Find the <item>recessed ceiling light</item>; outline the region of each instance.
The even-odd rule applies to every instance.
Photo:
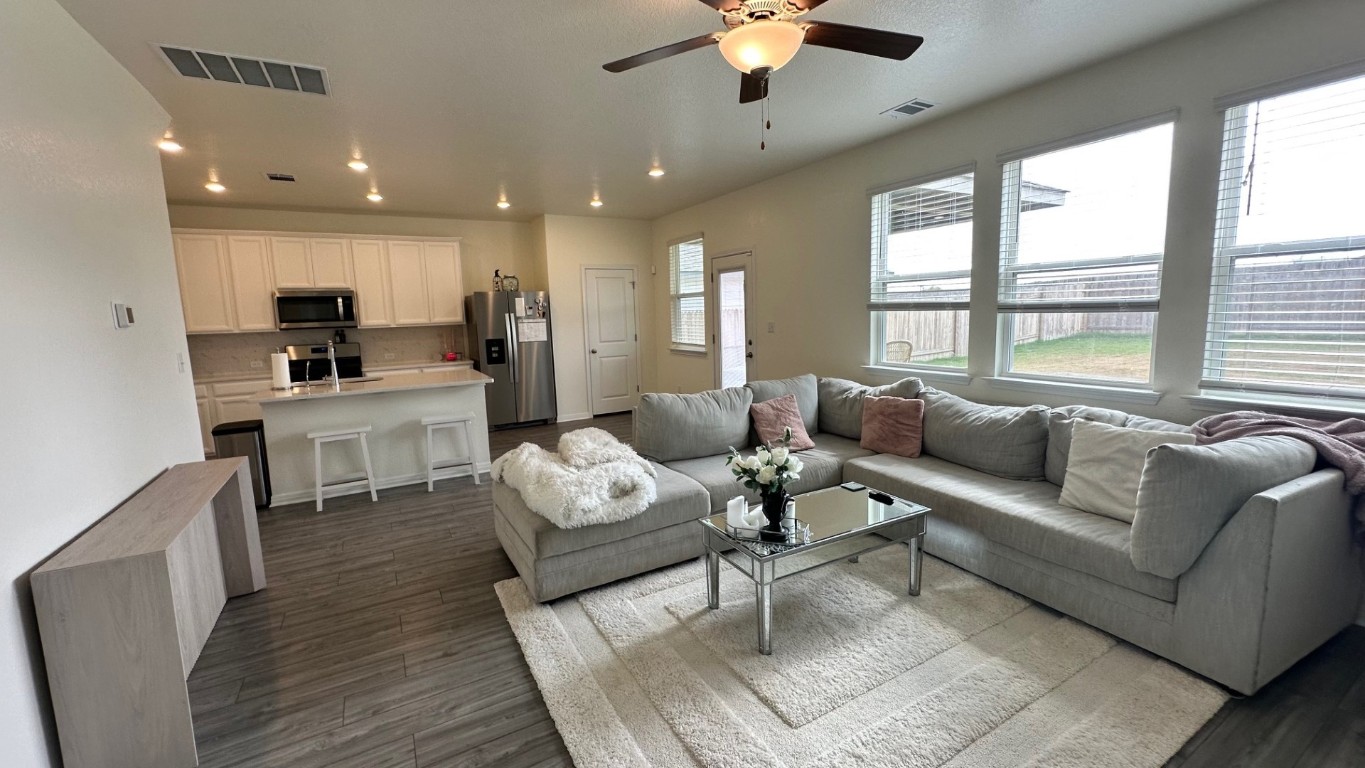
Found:
[[[167,135],[157,143],[158,148],[164,152],[173,153],[178,153],[183,150],[183,146],[174,140],[171,136]]]
[[[383,200],[383,196],[376,192],[372,192],[366,195],[366,197],[369,201],[374,202],[379,202]]]
[[[363,172],[369,168],[368,164],[362,160],[358,159],[354,159],[346,164],[352,169],[358,172]]]
[[[500,209],[507,209],[511,207],[511,205],[508,201],[504,200],[499,200],[496,205]]]
[[[648,175],[656,178],[661,177],[665,175],[665,170],[659,167],[654,167],[648,171]]]
[[[226,192],[226,187],[222,184],[216,181],[212,181],[205,184],[205,189],[211,192],[218,193]]]
[[[595,197],[590,203],[591,206],[595,208],[599,208],[603,206],[603,201]]]

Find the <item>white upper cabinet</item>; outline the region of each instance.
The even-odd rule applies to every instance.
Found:
[[[422,243],[413,241],[389,241],[388,246],[391,291],[393,302],[393,322],[397,325],[418,325],[430,323],[430,310],[427,292],[426,272]]]
[[[305,289],[314,287],[312,266],[307,239],[296,237],[270,237],[270,246],[274,269],[275,287],[279,289]]]
[[[429,305],[429,319],[431,323],[448,324],[464,323],[462,276],[459,244],[450,242],[424,242],[423,246]]]
[[[346,239],[308,238],[309,255],[314,288],[349,288],[353,287],[348,256],[349,244]]]
[[[352,240],[350,244],[352,258],[358,323],[361,327],[388,326],[394,324],[389,283],[389,266],[384,242],[379,240]]]
[[[218,235],[190,234],[175,234],[173,238],[186,330],[190,333],[222,332],[235,330],[225,237]]]
[[[236,321],[236,329],[244,331],[275,330],[276,324],[273,296],[274,286],[267,239],[262,236],[247,236],[231,235],[226,238],[230,278]]]

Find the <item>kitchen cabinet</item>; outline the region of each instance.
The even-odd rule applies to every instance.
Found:
[[[252,398],[261,392],[271,388],[271,380],[252,380],[254,381],[220,383],[212,385],[213,397],[213,416],[215,425],[230,422],[261,419],[261,409],[259,404],[251,402]]]
[[[207,387],[203,385],[195,386],[197,408],[201,431],[201,440],[206,456],[213,456],[215,452],[211,431],[213,426],[211,408],[211,402]]]
[[[230,282],[232,291],[236,330],[247,331],[276,330],[276,323],[273,297],[274,285],[267,238],[259,236],[245,236],[234,235],[226,237]]]
[[[393,324],[389,264],[384,242],[379,240],[351,240],[351,248],[358,324],[362,327],[389,326]]]
[[[190,333],[222,332],[235,330],[226,244],[224,236],[201,234],[175,234],[173,239],[186,331]]]
[[[391,292],[393,301],[393,321],[395,325],[417,325],[430,323],[430,306],[428,301],[426,271],[423,255],[423,243],[414,241],[390,241],[388,247]]]
[[[274,267],[275,287],[283,289],[336,288],[351,288],[351,280],[348,262],[348,241],[339,238],[292,237],[275,236],[269,238]]]
[[[423,242],[423,247],[429,306],[429,319],[430,323],[457,324],[464,322],[463,293],[459,244],[447,242]]]

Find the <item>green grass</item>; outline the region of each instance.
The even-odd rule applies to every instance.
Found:
[[[1096,377],[1143,381],[1148,380],[1151,356],[1151,337],[1142,335],[1109,333],[1083,333],[1066,337],[1017,345],[1014,350],[1014,372],[1048,374],[1065,374],[1086,377]],[[963,368],[967,365],[965,355],[915,362],[926,365]]]

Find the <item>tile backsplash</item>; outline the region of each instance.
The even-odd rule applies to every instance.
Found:
[[[333,336],[334,330],[294,330],[254,333],[214,334],[197,334],[187,337],[193,374],[197,378],[259,374],[263,379],[270,376],[269,355],[282,346],[324,343]],[[459,352],[465,359],[465,326],[421,326],[421,327],[346,329],[346,340],[360,343],[363,363],[366,367],[426,363],[439,361],[447,351]],[[252,362],[260,362],[260,367],[252,367]]]

